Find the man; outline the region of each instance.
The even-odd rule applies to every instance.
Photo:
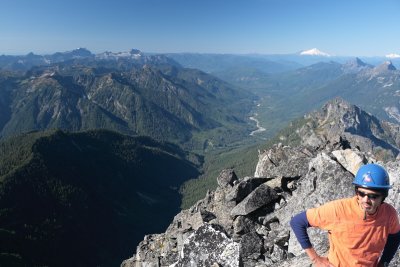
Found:
[[[383,166],[375,164],[368,164],[361,167],[358,171],[353,182],[355,186],[355,196],[351,198],[341,199],[329,202],[317,208],[310,209],[299,214],[292,218],[290,224],[299,242],[315,266],[340,267],[354,267],[358,266],[371,267],[382,267],[387,266],[395,254],[400,243],[400,226],[397,212],[393,206],[384,202],[390,188],[389,177]],[[307,233],[307,227],[316,227],[328,231],[330,247],[327,258],[319,256],[313,248]]]

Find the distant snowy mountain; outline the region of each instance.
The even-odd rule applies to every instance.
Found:
[[[387,55],[384,57],[393,59],[396,58],[400,58],[400,55],[398,54],[392,53]]]
[[[332,56],[327,53],[321,51],[316,48],[314,48],[309,50],[305,50],[301,52],[300,51],[300,55],[317,56],[323,56],[328,57]]]
[[[96,59],[104,59],[108,60],[113,59],[118,60],[116,59],[123,58],[138,59],[142,57],[142,52],[136,49],[132,49],[131,51],[125,52],[113,52],[107,51],[102,53],[96,54]]]

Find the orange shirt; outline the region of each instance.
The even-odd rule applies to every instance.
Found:
[[[336,267],[370,267],[377,266],[379,258],[383,250],[387,240],[388,234],[393,234],[400,231],[400,226],[397,211],[390,205],[386,203],[382,203],[374,215],[368,215],[364,221],[364,211],[358,206],[357,197],[350,198],[337,200],[330,202],[320,207],[307,210],[306,214],[310,225],[328,231],[330,246],[328,257],[329,261]]]

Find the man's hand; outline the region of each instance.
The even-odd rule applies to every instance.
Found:
[[[305,251],[313,263],[314,266],[317,267],[334,267],[336,266],[332,265],[326,257],[320,257],[312,247],[308,248],[306,248]]]
[[[313,263],[315,267],[334,267],[334,265],[332,265],[326,257],[323,257],[317,256],[313,259]]]

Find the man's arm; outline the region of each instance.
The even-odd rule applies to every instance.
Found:
[[[305,211],[303,211],[292,218],[290,222],[291,227],[296,236],[296,237],[300,244],[303,249],[310,248],[312,247],[307,231],[307,228],[310,227]]]
[[[380,259],[379,266],[387,266],[393,258],[400,244],[400,230],[398,233],[394,234],[389,234],[388,237],[386,244],[383,251],[382,255]],[[387,265],[384,264],[386,263]]]
[[[321,266],[334,267],[330,263],[327,258],[319,256],[316,252],[312,246],[307,232],[307,228],[310,227],[305,211],[298,214],[291,219],[290,224],[301,246],[305,251],[310,259],[314,264],[316,266]]]

